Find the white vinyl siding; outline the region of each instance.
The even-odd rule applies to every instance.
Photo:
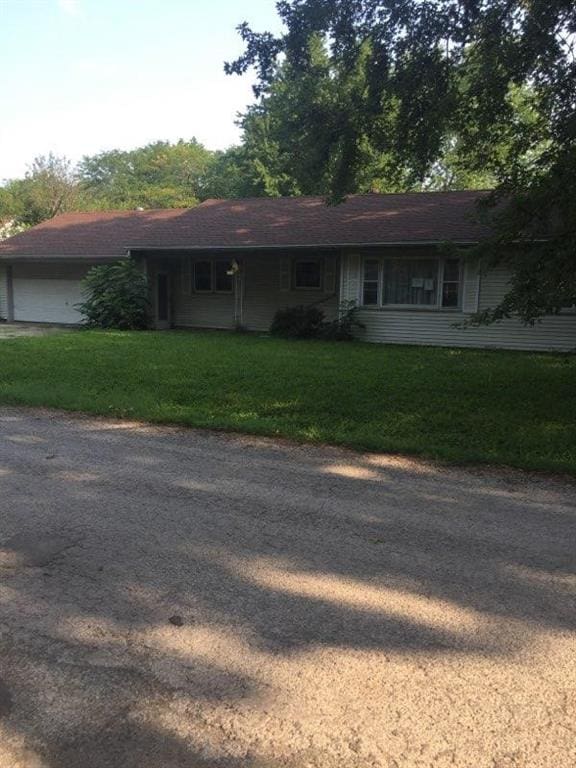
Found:
[[[468,314],[473,314],[477,312],[479,307],[480,275],[478,264],[476,260],[470,259],[464,259],[464,269],[462,295],[462,311]]]
[[[497,305],[507,292],[510,278],[510,274],[506,267],[500,265],[481,275],[479,290],[478,308],[480,311]]]
[[[517,319],[508,319],[494,325],[462,328],[458,326],[468,319],[471,313],[496,305],[505,294],[510,274],[502,267],[480,275],[473,263],[465,263],[463,285],[462,310],[444,310],[440,308],[416,308],[360,307],[358,311],[358,319],[367,327],[358,333],[359,338],[368,342],[466,347],[482,347],[545,351],[567,351],[576,349],[576,313],[568,313],[545,318],[534,326],[526,326]],[[360,301],[361,291],[362,262],[358,255],[348,255],[343,258],[341,287],[343,299]]]

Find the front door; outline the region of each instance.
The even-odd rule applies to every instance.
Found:
[[[170,281],[168,272],[158,272],[156,276],[156,322],[155,324],[157,329],[166,329],[170,327],[170,316],[171,312],[170,301]]]

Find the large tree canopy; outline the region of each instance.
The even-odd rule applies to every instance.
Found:
[[[335,202],[365,186],[372,176],[381,188],[428,186],[457,149],[459,168],[467,174],[489,174],[497,184],[491,201],[498,221],[494,239],[481,250],[485,259],[509,262],[514,277],[505,301],[482,318],[489,321],[518,311],[527,322],[576,303],[576,24],[575,0],[282,0],[276,5],[285,28],[285,34],[256,33],[245,23],[239,28],[246,45],[245,54],[225,67],[229,73],[242,73],[254,65],[258,75],[256,91],[261,111],[273,107],[283,89],[300,95],[287,106],[283,126],[275,135],[277,153],[292,162],[299,178],[307,173]],[[528,248],[512,247],[519,240],[529,241]]]
[[[77,170],[81,189],[85,192],[93,205],[111,208],[133,208],[138,207],[157,208],[194,206],[204,195],[204,184],[207,171],[213,161],[213,154],[196,140],[187,141],[181,140],[175,143],[158,141],[137,149],[126,151],[114,150],[83,158]]]

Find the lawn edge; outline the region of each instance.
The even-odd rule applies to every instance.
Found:
[[[522,467],[518,465],[477,460],[456,460],[436,458],[413,452],[391,452],[359,447],[341,442],[332,443],[319,440],[275,435],[268,432],[248,431],[237,428],[195,426],[179,422],[162,420],[150,421],[114,414],[107,415],[83,410],[62,408],[22,403],[5,403],[0,401],[0,410],[23,410],[41,415],[53,416],[58,415],[80,421],[90,420],[112,423],[121,423],[128,428],[137,429],[150,428],[174,432],[197,433],[222,437],[243,438],[278,444],[288,447],[319,448],[330,449],[358,456],[364,454],[384,457],[391,462],[403,463],[407,461],[415,465],[439,471],[461,470],[473,475],[491,474],[504,476],[509,480],[512,474],[516,479],[561,482],[576,485],[576,471],[571,472]]]

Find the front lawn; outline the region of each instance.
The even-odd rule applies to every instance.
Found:
[[[76,333],[0,341],[0,403],[54,407],[99,414],[340,444],[360,449],[418,455],[453,462],[490,462],[526,468],[576,473],[576,356],[337,343],[284,341],[265,337],[211,332],[154,332],[140,333],[84,331]]]

